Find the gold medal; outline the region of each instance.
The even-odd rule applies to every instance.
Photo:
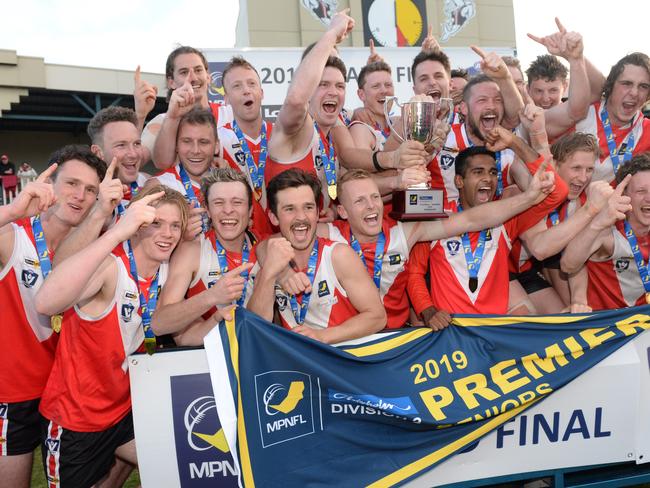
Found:
[[[51,316],[51,324],[52,330],[56,333],[60,333],[62,324],[63,318],[62,314],[59,314]]]
[[[337,185],[335,184],[331,184],[329,185],[328,186],[328,193],[331,199],[332,200],[336,200],[337,196]]]
[[[254,193],[256,201],[260,201],[260,200],[262,196],[262,188],[260,187],[261,188],[256,188],[254,189]]]
[[[650,292],[645,294],[646,303],[649,304],[650,304]]]
[[[154,337],[152,338],[145,338],[144,344],[145,346],[145,350],[148,355],[152,355],[155,353],[156,349],[156,338]]]

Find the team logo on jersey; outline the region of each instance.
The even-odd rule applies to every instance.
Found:
[[[456,240],[451,240],[446,243],[446,246],[451,256],[455,256],[460,250],[461,245],[460,241]]]
[[[293,371],[269,371],[255,376],[255,388],[257,399],[258,418],[262,437],[262,443],[264,448],[314,433],[315,429],[312,400],[312,393],[311,376],[301,372]]]
[[[283,294],[276,293],[276,302],[278,306],[278,308],[280,312],[284,311],[287,307],[288,303],[288,301],[287,297]]]
[[[23,285],[27,288],[32,288],[36,283],[38,279],[38,274],[31,270],[23,269],[21,274],[21,278]]]
[[[389,255],[389,264],[392,265],[398,265],[402,263],[402,258],[401,254],[392,254],[394,255]]]
[[[219,419],[209,373],[170,376],[174,439],[181,487],[199,488],[213,486],[232,488],[237,487],[237,469],[231,454]]]
[[[323,167],[322,157],[320,155],[316,155],[314,159],[315,168],[320,169]]]
[[[626,271],[629,268],[630,262],[628,259],[622,258],[623,259],[618,259],[615,263],[615,268],[618,273]]]
[[[122,317],[125,322],[130,322],[132,319],[133,312],[135,308],[132,304],[128,303],[122,305],[121,310],[121,315]]]
[[[449,169],[453,166],[456,158],[448,154],[443,154],[440,159],[440,167],[445,170]]]
[[[212,288],[217,282],[219,280],[215,280],[208,282],[208,286],[207,284],[208,289]]]
[[[235,159],[236,159],[238,164],[242,166],[245,165],[246,156],[244,152],[240,150],[235,153]]]
[[[326,296],[330,294],[330,291],[326,280],[323,280],[319,282],[318,287],[318,297],[322,297]]]

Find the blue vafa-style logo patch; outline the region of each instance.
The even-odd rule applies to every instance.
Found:
[[[315,432],[314,419],[314,411],[312,401],[312,383],[311,376],[302,372],[290,371],[270,371],[255,376],[255,383],[257,407],[262,444],[264,448],[277,444],[289,441]]]
[[[170,377],[175,444],[181,488],[206,487],[216,486],[223,487],[238,487],[237,476],[238,472],[232,457],[222,428],[218,416],[209,373],[188,375]]]
[[[38,279],[38,273],[28,269],[23,269],[21,275],[21,280],[23,284],[26,288],[32,288],[36,283]]]

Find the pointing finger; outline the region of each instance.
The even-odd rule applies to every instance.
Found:
[[[143,202],[144,205],[148,205],[164,196],[165,192],[166,191],[161,191],[151,194],[145,196],[138,201]]]
[[[617,186],[615,190],[615,192],[618,196],[622,195],[623,192],[628,184],[630,180],[632,175],[628,174]]]
[[[375,40],[371,39],[369,41],[369,46],[371,55],[377,54],[376,53],[375,48],[374,41]]]
[[[141,79],[141,69],[140,65],[138,65],[135,71],[134,79],[137,86],[140,83]]]
[[[37,177],[36,181],[40,183],[45,182],[56,170],[59,164],[55,163],[50,166],[43,172]]]
[[[232,275],[237,275],[241,273],[249,270],[253,267],[253,263],[247,262],[248,263],[243,263],[239,266],[228,272],[227,274]]]
[[[565,33],[567,32],[566,29],[560,21],[561,20],[557,17],[555,17],[555,22],[558,28],[558,29],[561,33]]]
[[[487,55],[480,47],[473,45],[471,45],[470,48],[483,59],[485,59]]]
[[[541,38],[532,34],[528,33],[527,32],[527,36],[532,40],[538,43],[543,45],[544,43],[544,42],[543,38]]]
[[[428,27],[427,37],[433,37],[433,29],[432,24],[429,24]]]
[[[111,162],[106,171],[105,176],[103,181],[109,181],[113,179],[114,175],[117,165],[117,158],[115,157],[114,156]]]

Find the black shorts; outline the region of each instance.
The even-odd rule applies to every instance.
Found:
[[[35,399],[21,402],[9,403],[0,403],[0,456],[10,456],[30,453],[37,447],[40,442],[40,416],[38,410],[40,399]]]
[[[63,488],[73,487],[78,488],[90,487],[96,483],[108,474],[115,461],[115,450],[120,446],[134,439],[133,421],[131,411],[115,425],[104,431],[98,432],[78,432],[67,430],[43,417],[41,423],[43,444],[42,449],[43,464],[47,481]]]
[[[527,294],[530,295],[538,291],[551,287],[542,274],[535,266],[529,270],[521,273],[510,273],[510,281],[518,280]]]

